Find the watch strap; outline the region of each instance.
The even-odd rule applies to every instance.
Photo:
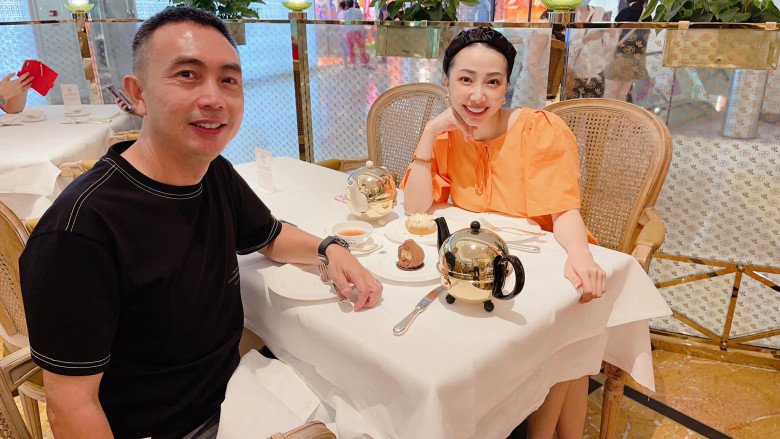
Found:
[[[328,260],[326,254],[326,248],[332,244],[336,244],[341,246],[346,249],[349,249],[349,244],[343,239],[339,237],[335,236],[329,236],[322,240],[318,247],[317,254],[318,258],[327,264]]]

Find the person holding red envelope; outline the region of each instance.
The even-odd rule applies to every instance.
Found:
[[[24,73],[15,79],[11,79],[15,73],[8,73],[0,82],[0,108],[6,113],[19,113],[24,109],[27,97],[27,93],[32,83],[33,79],[28,73]]]

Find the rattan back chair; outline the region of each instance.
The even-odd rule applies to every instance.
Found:
[[[666,176],[671,158],[671,135],[665,125],[656,115],[633,104],[609,99],[575,99],[550,105],[546,109],[562,118],[577,138],[581,165],[581,191],[582,203],[581,212],[587,226],[602,246],[628,253],[633,251],[637,235],[646,219],[660,219],[653,207]]]
[[[21,292],[18,261],[30,234],[25,226],[8,207],[0,202],[0,336],[3,342],[3,354],[10,354],[30,346]],[[28,421],[33,438],[42,438],[42,433],[39,409],[37,401],[45,402],[45,396],[42,384],[42,378],[40,372],[13,389],[18,388],[25,416]]]
[[[671,136],[668,129],[656,115],[633,104],[609,99],[575,99],[550,105],[546,109],[561,117],[577,137],[581,166],[581,212],[587,226],[602,246],[632,254],[647,272],[653,253],[662,244],[665,232],[662,217],[653,207],[666,177],[671,158]],[[625,372],[615,366],[604,362],[605,381],[602,408],[600,438],[611,438],[615,436],[619,407],[623,394]]]
[[[445,89],[439,85],[428,83],[415,83],[399,86],[391,89],[379,96],[372,106],[368,114],[367,129],[367,138],[369,159],[400,176],[405,173],[426,123],[432,118],[443,112],[448,106]]]

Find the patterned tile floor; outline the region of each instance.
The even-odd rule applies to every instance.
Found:
[[[617,438],[731,438],[758,439],[777,437],[780,430],[780,371],[740,365],[718,361],[708,360],[655,349],[654,354],[657,393],[652,393],[631,381],[627,386],[639,392],[639,400],[647,400],[640,395],[648,395],[659,403],[670,407],[660,409],[664,414],[654,411],[626,396],[621,403]],[[598,438],[602,392],[600,388],[591,393],[588,403],[588,414],[585,438]],[[52,433],[45,419],[45,404],[41,404],[41,411],[44,418],[44,438],[53,438]]]

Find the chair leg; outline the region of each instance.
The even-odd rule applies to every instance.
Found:
[[[19,394],[25,419],[33,439],[43,439],[39,406],[37,401],[21,392]]]
[[[606,376],[606,380],[604,388],[600,429],[600,439],[610,439],[615,437],[615,433],[621,400],[623,396],[624,382],[624,370],[605,362],[604,365],[604,372]]]

